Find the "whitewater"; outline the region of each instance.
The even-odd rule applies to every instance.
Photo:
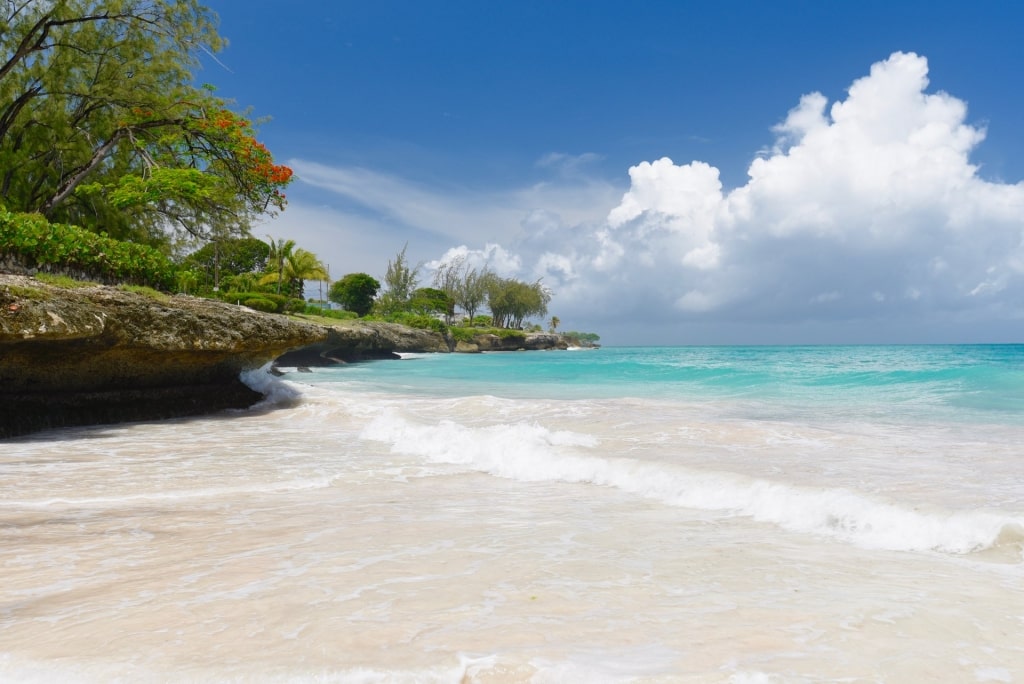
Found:
[[[0,682],[248,682],[1024,682],[1024,420],[1024,345],[632,348],[469,355],[424,355],[272,376],[263,368],[244,379],[268,395],[258,407],[196,419],[75,428],[0,441]]]

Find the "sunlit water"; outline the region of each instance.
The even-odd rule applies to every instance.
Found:
[[[0,680],[122,682],[268,681],[387,682],[1024,682],[1024,346],[969,347],[676,348],[426,356],[289,374],[281,382],[260,371],[248,379],[272,392],[265,408],[202,419],[58,431],[0,443]]]

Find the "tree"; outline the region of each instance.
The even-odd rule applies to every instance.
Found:
[[[280,238],[275,242],[274,237],[267,235],[270,240],[267,265],[268,277],[263,279],[269,282],[275,282],[269,279],[269,275],[275,275],[277,284],[276,293],[280,295],[285,273],[285,263],[292,253],[297,243],[293,240],[287,240]]]
[[[435,272],[433,280],[434,287],[445,293],[451,303],[450,310],[445,313],[445,323],[451,325],[451,317],[454,313],[454,304],[457,303],[460,286],[465,265],[465,259],[464,255],[459,255],[441,264]]]
[[[226,281],[231,277],[253,272],[261,272],[265,270],[270,252],[270,245],[255,238],[229,238],[209,243],[187,256],[182,262],[183,267],[200,271],[206,275],[208,280],[219,286],[221,281]]]
[[[289,250],[283,259],[279,256],[277,261],[268,265],[272,270],[261,280],[261,284],[277,283],[279,294],[281,291],[281,284],[285,282],[285,293],[292,297],[304,299],[304,281],[309,280],[322,280],[328,277],[325,266],[314,253],[300,248],[293,251]],[[294,244],[294,240],[284,244],[290,243]]]
[[[411,268],[406,260],[407,242],[393,260],[389,261],[384,281],[389,295],[398,303],[404,303],[409,300],[418,283],[421,264]]]
[[[328,296],[331,301],[337,303],[349,311],[355,312],[359,316],[366,316],[372,309],[374,300],[380,288],[380,283],[368,274],[362,273],[350,273],[331,285]]]
[[[442,313],[448,321],[454,312],[454,302],[445,291],[435,288],[419,288],[413,292],[408,304],[408,308],[415,313],[427,314]]]
[[[558,316],[552,316],[550,320],[550,330],[552,333],[556,332],[559,325],[561,321]]]
[[[455,297],[456,304],[465,311],[468,318],[472,321],[480,307],[487,299],[488,284],[493,276],[486,268],[480,272],[474,268],[466,268],[458,285]]]
[[[529,284],[513,279],[506,279],[492,275],[487,284],[487,302],[492,314],[492,320],[495,327],[512,328],[521,328],[527,317],[535,315],[542,316],[547,313],[547,305],[552,294],[539,281]]]
[[[200,53],[214,54],[223,44],[216,31],[216,16],[196,0],[4,0],[0,5],[0,194],[9,210],[41,213],[50,220],[81,225],[116,237],[166,245],[172,233],[180,231],[201,238],[245,233],[256,216],[284,208],[283,189],[291,181],[291,169],[275,164],[268,150],[256,140],[253,122],[231,111],[228,102],[215,96],[212,88],[196,87],[193,73]]]

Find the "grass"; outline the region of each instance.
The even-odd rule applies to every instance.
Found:
[[[119,285],[117,289],[124,291],[142,295],[158,301],[164,302],[170,299],[169,295],[147,286],[131,285]]]
[[[100,284],[92,281],[78,280],[65,275],[53,274],[40,272],[35,275],[35,279],[46,284],[67,289],[92,287]]]
[[[36,288],[13,285],[9,285],[4,288],[6,294],[16,297],[41,301],[49,300],[51,297],[46,291]]]
[[[336,326],[340,324],[344,325],[346,321],[358,320],[356,319],[342,319],[317,315],[313,314],[304,313],[302,314],[289,314],[289,316],[320,325],[329,326]]]

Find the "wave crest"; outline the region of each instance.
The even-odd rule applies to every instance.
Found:
[[[969,554],[998,547],[1016,554],[1019,563],[1024,547],[1024,520],[988,512],[911,508],[841,488],[808,488],[725,472],[700,471],[669,463],[603,456],[593,453],[600,441],[587,434],[550,430],[537,424],[523,422],[471,428],[446,419],[431,425],[412,423],[393,409],[377,416],[362,430],[361,438],[390,444],[393,452],[419,457],[433,463],[447,463],[523,482],[554,481],[609,486],[669,505],[747,517],[792,531],[823,536],[866,548],[905,551],[935,551],[952,554]]]

